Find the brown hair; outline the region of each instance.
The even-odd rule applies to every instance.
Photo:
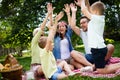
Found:
[[[90,19],[88,17],[84,16],[83,15],[80,19],[80,20],[85,18],[85,20],[86,18],[89,23]]]
[[[100,15],[103,15],[105,11],[105,6],[103,2],[99,1],[96,2],[91,5],[91,8],[93,11],[96,10],[98,11]]]
[[[40,37],[40,39],[38,40],[38,44],[40,48],[44,48],[46,45],[47,41],[47,37],[45,36],[44,36]]]

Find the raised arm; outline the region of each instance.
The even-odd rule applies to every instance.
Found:
[[[52,10],[52,12],[49,17],[51,27],[53,25],[53,21],[52,17],[53,11],[55,8],[52,7],[52,3],[48,3],[47,8],[48,13],[50,13]]]
[[[85,0],[85,4],[89,12],[90,12],[90,5],[89,0]]]
[[[52,15],[54,8],[53,10],[52,5],[53,4],[49,3],[47,5],[47,12],[48,10],[47,15],[40,27],[42,31],[43,29],[44,31],[44,28],[46,24],[48,17],[50,17],[51,25],[52,23]]]
[[[48,13],[42,24],[40,26],[41,30],[44,30],[46,23],[50,14]]]
[[[34,44],[38,44],[38,40],[41,36],[45,27],[47,21],[49,16],[52,15],[53,9],[51,7],[53,6],[51,4],[47,4],[47,9],[48,11],[46,16],[45,19],[44,19],[42,24],[41,24],[40,28],[38,28],[34,29],[33,34],[34,38],[33,36],[32,43]]]
[[[84,15],[90,19],[91,19],[91,14],[88,9],[88,8],[85,4],[85,0],[78,0],[74,2],[77,4],[75,5],[79,5],[77,6],[81,7],[81,10]],[[87,4],[87,1],[86,2]]]
[[[71,25],[72,30],[79,36],[80,34],[80,28],[76,26],[76,15],[77,7],[72,3],[71,2],[70,7],[72,12]]]
[[[55,18],[55,20],[53,26],[49,26],[48,29],[49,27],[49,32],[46,46],[45,47],[48,52],[51,48],[50,49],[51,46],[49,45],[52,45],[53,41],[56,31],[58,22],[64,15],[63,11],[62,13],[61,11]]]
[[[68,22],[69,26],[71,22],[70,19],[71,21],[70,10],[70,6],[67,4],[65,4],[63,9],[65,12],[67,16]]]

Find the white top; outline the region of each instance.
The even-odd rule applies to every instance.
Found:
[[[85,33],[81,28],[80,31],[80,36],[82,40],[84,45],[86,55],[87,54],[91,54],[90,48],[88,46],[88,41],[87,30]]]
[[[88,24],[88,46],[91,48],[102,48],[106,47],[105,42],[104,44],[103,34],[104,30],[105,20],[104,21],[105,17],[106,16],[101,15],[103,16],[93,15],[92,15],[91,19]]]
[[[60,41],[60,47],[61,55],[61,59],[66,59],[70,57],[69,44],[67,39],[65,37],[64,39]]]

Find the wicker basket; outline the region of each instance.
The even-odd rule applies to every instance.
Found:
[[[1,74],[3,78],[3,80],[22,80],[22,68],[24,67],[20,66],[19,67],[12,69],[8,70],[4,70],[0,71]]]
[[[17,60],[12,54],[8,54],[5,60],[3,66],[4,64],[5,69],[1,70],[0,72],[3,78],[3,80],[22,80],[22,70],[23,72],[22,68],[23,69],[22,65],[19,64]],[[8,65],[6,70],[6,64],[9,64],[9,67]]]

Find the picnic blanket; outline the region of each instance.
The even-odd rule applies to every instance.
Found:
[[[88,76],[94,78],[112,78],[117,76],[120,75],[120,69],[118,69],[115,73],[107,74],[100,74],[96,72],[84,72],[80,73],[80,76]],[[120,62],[120,58],[116,57],[111,57],[108,63],[108,66],[110,64],[119,63]],[[80,69],[77,69],[73,71],[77,73],[77,71],[79,76],[79,73]],[[38,80],[47,80],[45,78],[41,78]],[[27,80],[23,77],[25,77],[23,74],[22,77],[23,79],[21,80]],[[34,74],[30,72],[29,74]],[[27,77],[28,76],[26,76],[26,77]],[[32,77],[32,76],[31,75],[31,77]]]
[[[94,78],[101,78],[99,77],[104,78],[112,78],[117,76],[120,75],[120,69],[118,69],[115,73],[107,74],[100,74],[94,71],[95,72],[84,72],[80,73],[80,76],[88,76]],[[111,64],[119,63],[120,62],[120,58],[116,57],[111,57],[108,63],[108,65]],[[76,69],[78,70],[74,70],[75,72],[79,72],[80,69]]]

